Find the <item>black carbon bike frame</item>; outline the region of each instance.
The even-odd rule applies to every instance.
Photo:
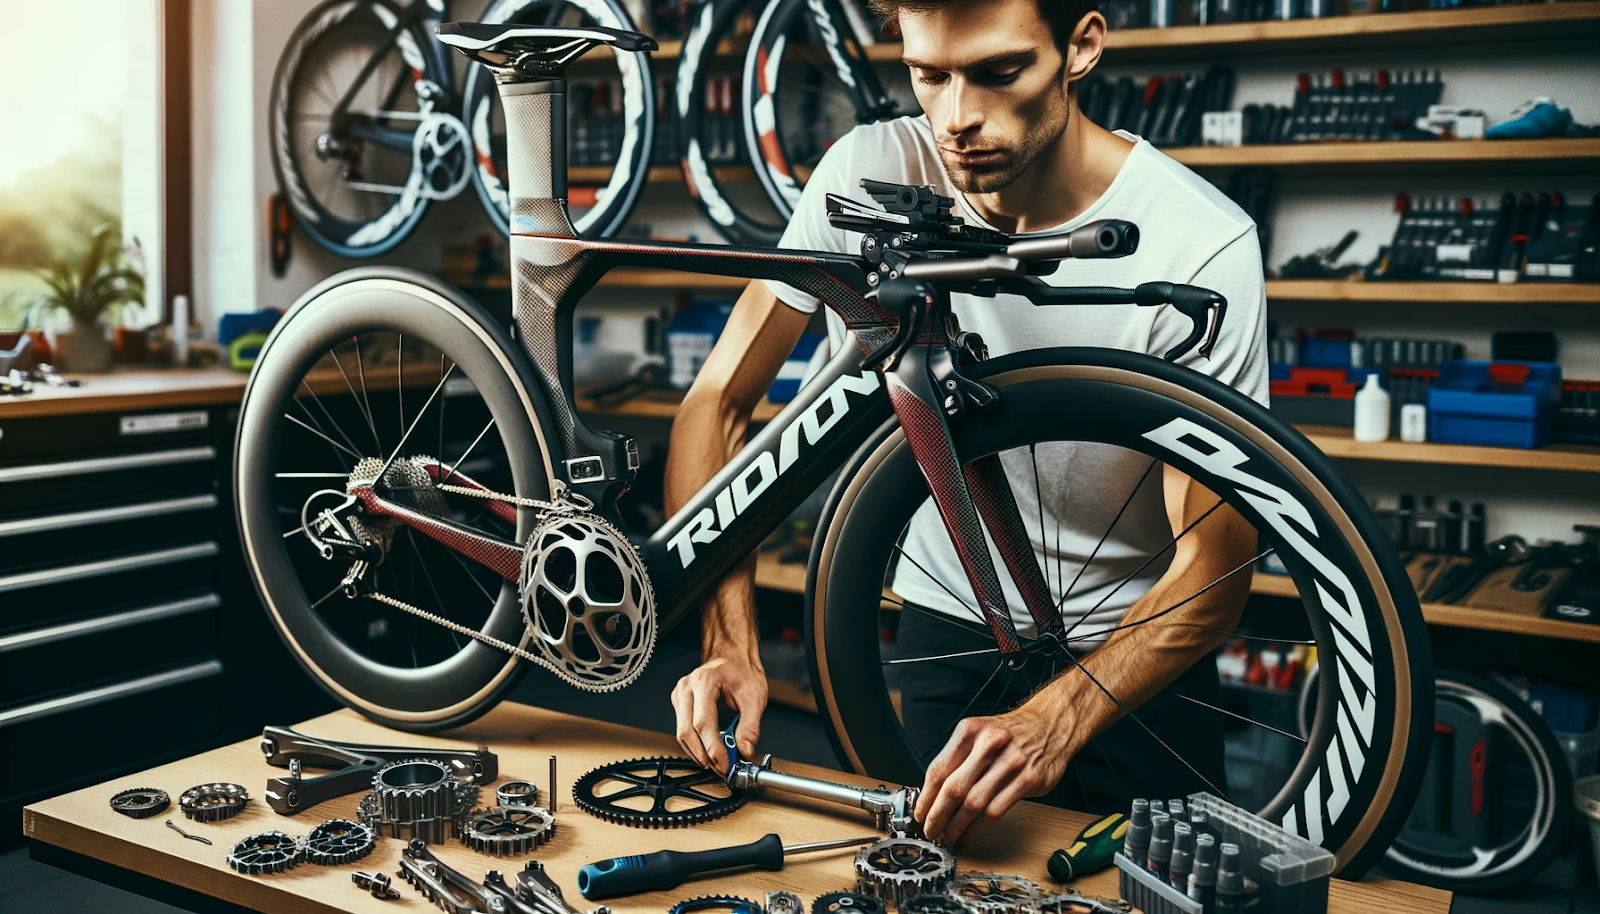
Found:
[[[441,39],[494,69],[507,121],[512,204],[513,303],[517,334],[543,392],[539,422],[556,433],[544,438],[552,468],[570,492],[587,498],[604,517],[617,522],[616,500],[631,484],[639,462],[633,439],[589,426],[577,408],[572,383],[572,323],[577,304],[605,273],[618,267],[640,267],[778,281],[815,296],[843,319],[859,348],[844,346],[786,408],[646,542],[641,549],[666,626],[681,618],[888,419],[898,417],[1002,651],[1012,656],[1029,647],[1018,639],[983,535],[986,526],[1042,634],[1062,626],[996,456],[958,464],[947,421],[962,412],[949,393],[968,383],[955,368],[948,290],[971,280],[971,261],[947,260],[930,281],[882,280],[862,256],[712,245],[590,240],[576,237],[566,213],[565,84],[560,67],[600,42],[632,50],[654,49],[646,36],[600,28],[568,29],[451,24],[440,28]],[[1042,303],[1163,303],[1135,289],[1052,288],[1030,278],[1030,295]],[[489,541],[474,530],[473,551],[458,550],[491,567],[515,567],[521,544]],[[446,522],[405,511],[405,523],[448,544],[453,533]],[[508,29],[527,37],[515,70],[504,53]],[[1208,322],[1198,317],[1188,347],[1199,342]],[[1202,350],[1215,341],[1218,317]],[[484,561],[486,547],[499,561]]]

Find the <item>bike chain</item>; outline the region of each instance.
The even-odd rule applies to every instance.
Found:
[[[557,665],[520,647],[382,593],[374,591],[365,596],[473,639],[549,670],[581,690],[599,693],[614,691],[622,686],[597,686],[573,681],[564,675]],[[489,490],[442,484],[435,485],[436,490],[459,495],[506,502],[521,507],[538,509],[550,513],[583,513],[592,509],[593,505],[585,496],[567,493],[563,484],[559,480],[554,483],[555,501],[547,501],[510,495]]]

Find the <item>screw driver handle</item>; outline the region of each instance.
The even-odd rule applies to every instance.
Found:
[[[784,850],[780,837],[775,832],[747,845],[690,852],[664,850],[647,854],[613,858],[586,865],[580,870],[577,880],[580,891],[586,899],[595,900],[649,891],[673,888],[694,877],[717,871],[747,867],[776,871],[783,868]]]

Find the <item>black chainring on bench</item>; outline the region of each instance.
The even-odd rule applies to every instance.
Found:
[[[694,825],[723,817],[742,807],[747,799],[742,791],[728,791],[719,775],[688,758],[653,757],[615,762],[601,766],[580,777],[573,785],[573,799],[581,810],[604,820],[634,827],[666,828]],[[625,785],[611,791],[603,787],[609,782]],[[705,792],[704,787],[716,787],[716,792]]]

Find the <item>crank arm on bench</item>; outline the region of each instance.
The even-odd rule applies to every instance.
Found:
[[[730,789],[741,790],[766,787],[863,809],[873,814],[876,827],[890,834],[921,838],[921,825],[912,817],[920,789],[904,787],[892,791],[881,785],[873,790],[773,771],[771,755],[765,757],[759,762],[740,759],[734,734],[739,721],[737,714],[723,734],[723,743],[727,754],[728,768],[725,780]]]
[[[393,762],[419,759],[439,762],[448,765],[458,779],[485,785],[498,777],[498,757],[485,747],[469,750],[434,749],[358,744],[341,744],[310,737],[287,728],[269,726],[264,729],[260,746],[269,765],[291,769],[289,776],[269,778],[265,791],[266,803],[279,814],[292,815],[326,800],[371,788],[377,770]],[[301,766],[339,769],[326,774],[306,777],[301,774]]]

